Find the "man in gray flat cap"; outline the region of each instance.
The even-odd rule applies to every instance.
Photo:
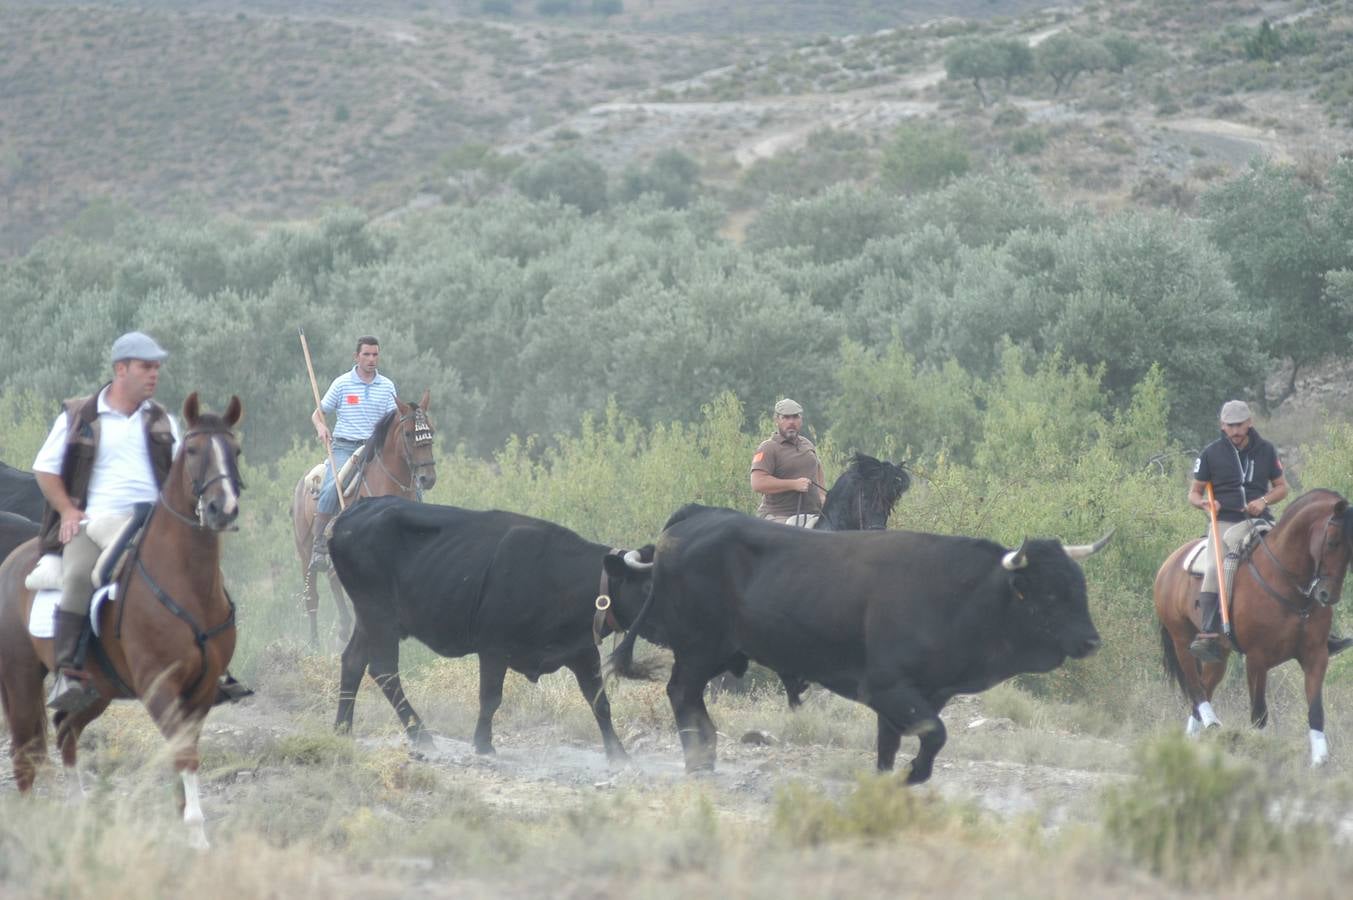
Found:
[[[101,550],[87,534],[87,523],[96,518],[130,516],[136,503],[155,503],[171,466],[178,435],[178,426],[163,406],[154,400],[161,365],[168,354],[149,335],[134,331],[123,335],[113,343],[110,355],[113,379],[93,394],[66,400],[34,462],[33,469],[48,506],[39,536],[43,552],[62,555],[62,596],[54,621],[55,682],[48,698],[50,708],[72,712],[85,707],[96,695],[83,668],[83,641],[92,593],[91,574]]]
[[[1226,559],[1224,576],[1229,587],[1243,546],[1259,520],[1273,522],[1271,507],[1285,498],[1289,491],[1276,448],[1254,429],[1252,414],[1247,402],[1232,399],[1222,406],[1219,416],[1222,435],[1204,448],[1196,460],[1188,498],[1191,505],[1206,512],[1210,506],[1205,491],[1208,482],[1212,484],[1216,512]],[[1219,583],[1214,551],[1204,554],[1205,573],[1199,599],[1202,627],[1189,650],[1204,662],[1220,660],[1224,652],[1220,642]]]
[[[822,486],[825,480],[823,469],[813,444],[801,434],[803,407],[794,400],[786,398],[778,401],[773,408],[776,433],[759,445],[752,459],[750,481],[752,489],[763,496],[756,512],[759,517],[783,523],[798,515],[819,516],[827,493]]]

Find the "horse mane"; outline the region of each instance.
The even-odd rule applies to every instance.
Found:
[[[366,456],[368,460],[379,453],[389,435],[389,431],[398,418],[400,411],[397,405],[377,423],[367,444],[370,449]],[[396,400],[397,404],[401,401]]]
[[[1316,488],[1302,494],[1290,503],[1279,518],[1274,528],[1280,526],[1289,519],[1293,519],[1308,507],[1320,500],[1327,500],[1337,503],[1346,500],[1340,493],[1332,489]],[[1342,513],[1336,516],[1339,520],[1345,544],[1351,553],[1353,550],[1353,503],[1346,507]]]

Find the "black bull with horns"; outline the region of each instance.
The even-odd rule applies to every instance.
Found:
[[[590,542],[562,526],[519,514],[423,504],[388,495],[356,503],[337,518],[330,543],[331,562],[353,604],[356,625],[342,656],[337,729],[351,729],[356,692],[368,669],[396,711],[411,740],[423,738],[423,723],[404,697],[398,671],[399,641],[412,636],[442,656],[480,655],[480,708],[473,744],[479,753],[492,753],[492,718],[500,703],[505,673],[510,667],[532,680],[566,666],[573,672],[597,720],[608,757],[617,761],[627,755],[612,726],[609,703],[602,686],[593,621],[600,594],[611,598],[609,613],[599,624],[601,635],[628,625],[641,609],[650,577],[652,548],[625,551]]]
[[[1016,674],[1051,671],[1069,658],[1087,657],[1101,642],[1089,614],[1085,579],[1077,562],[1102,548],[1109,537],[1089,546],[1064,546],[1056,540],[1027,540],[1014,551],[987,540],[909,532],[822,533],[768,523],[728,510],[689,504],[671,517],[658,540],[650,597],[608,663],[622,676],[646,677],[632,658],[635,635],[657,635],[675,654],[667,689],[689,771],[714,768],[717,735],[702,698],[707,681],[722,672],[746,669],[749,658],[776,671],[793,673],[873,708],[878,715],[878,768],[891,770],[903,735],[917,735],[921,745],[906,781],[925,782],[947,737],[939,712],[953,695],[981,692]]]

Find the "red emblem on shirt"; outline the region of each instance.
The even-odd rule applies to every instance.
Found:
[[[356,405],[360,402],[358,395],[354,394],[346,395],[345,400],[348,405]]]
[[[756,452],[753,458],[753,463],[760,462],[764,457],[764,452]]]

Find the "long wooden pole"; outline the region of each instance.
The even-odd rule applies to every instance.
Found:
[[[320,410],[322,416],[321,401],[307,340],[302,327],[297,328],[315,403],[316,410]],[[337,494],[341,511],[346,509],[342,490],[338,484],[338,471],[334,461],[331,440],[325,444],[328,462],[334,478],[334,489]]]
[[[1223,563],[1223,555],[1220,532],[1212,483],[1206,482],[1206,491],[1210,520],[1212,541],[1218,580],[1219,603],[1224,632],[1229,638],[1231,631],[1227,599],[1226,578]]]

